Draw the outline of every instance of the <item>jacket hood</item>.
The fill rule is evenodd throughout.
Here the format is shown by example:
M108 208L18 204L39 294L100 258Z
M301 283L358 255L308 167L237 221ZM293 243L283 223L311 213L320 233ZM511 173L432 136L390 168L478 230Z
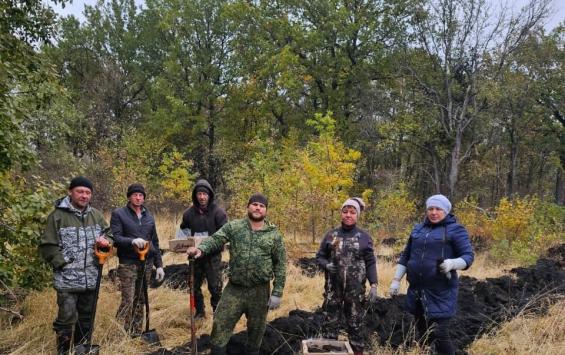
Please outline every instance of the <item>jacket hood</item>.
M83 214L86 214L90 212L92 208L89 204L85 210L81 211L75 208L72 204L69 196L65 196L55 201L55 206L56 208L64 210L70 213L73 213L79 216Z
M456 217L452 214L451 213L447 215L446 216L443 220L436 224L438 226L449 225L447 224L457 223ZM430 221L427 216L426 216L424 220L424 224L427 225L434 225Z
M203 179L199 179L196 183L193 189L192 194L192 201L194 205L195 206L199 206L198 199L197 201L196 194L196 189L199 187L203 187L207 189L208 190L209 198L208 206L212 205L214 201L214 192L210 184L207 180Z

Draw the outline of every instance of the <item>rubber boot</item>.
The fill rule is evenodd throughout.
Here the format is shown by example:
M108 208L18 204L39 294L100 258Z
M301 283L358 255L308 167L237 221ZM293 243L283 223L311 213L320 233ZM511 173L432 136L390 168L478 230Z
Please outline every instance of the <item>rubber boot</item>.
M72 330L68 329L64 329L66 330L60 330L56 332L57 344L57 354L60 355L66 355L69 353L71 345L72 334Z
M227 355L227 347L225 346L220 346L212 345L210 355Z

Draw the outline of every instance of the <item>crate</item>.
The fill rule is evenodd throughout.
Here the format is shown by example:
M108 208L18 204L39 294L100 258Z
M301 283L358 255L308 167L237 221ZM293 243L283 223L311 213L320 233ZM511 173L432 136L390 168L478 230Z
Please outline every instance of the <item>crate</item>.
M316 339L307 339L302 341L302 355L352 355L354 354L349 342L322 338L318 338Z
M187 248L193 246L198 247L202 241L209 236L192 236L194 237L189 237L185 239L175 239L169 240L169 249L171 252L180 253L186 252Z

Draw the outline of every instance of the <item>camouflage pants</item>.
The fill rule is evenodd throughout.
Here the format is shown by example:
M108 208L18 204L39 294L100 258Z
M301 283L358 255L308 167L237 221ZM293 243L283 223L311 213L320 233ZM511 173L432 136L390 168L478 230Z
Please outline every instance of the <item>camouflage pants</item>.
M74 345L85 342L89 339L92 327L90 320L92 307L95 301L95 290L90 290L79 292L67 292L58 290L57 294L58 314L56 319L53 324L53 329L58 333L65 333L70 334L74 328Z
M195 302L196 312L203 314L205 309L204 299L201 288L201 287L205 278L206 279L211 298L210 302L213 310L213 312L216 308L221 296L223 284L222 278L221 259L221 254L217 254L209 257L205 257L201 260L197 260L193 263L194 267L194 282Z
M356 282L348 282L345 286L341 277L326 275L323 311L326 318L326 323L322 333L326 338L337 339L339 333L342 316L346 323L349 341L354 351L359 351L363 350L364 344L364 333L363 320L365 312L364 307L365 300L364 299L365 291L364 284ZM349 280L354 281L353 276Z
M261 345L266 326L266 321L268 309L267 305L270 294L270 284L268 283L252 287L246 287L234 285L230 282L226 285L214 315L212 334L211 332L211 343L216 346L222 347L227 345L234 329L242 314L245 314L247 321L247 333L248 337L246 347L249 352L258 351Z
M124 324L124 329L130 334L136 335L141 334L142 330L145 302L145 297L142 283L142 279L139 274L141 265L135 264L120 264L117 273L120 285L121 297L121 302L117 312L116 317L120 322ZM145 271L145 280L149 286L152 268L151 264L146 264Z

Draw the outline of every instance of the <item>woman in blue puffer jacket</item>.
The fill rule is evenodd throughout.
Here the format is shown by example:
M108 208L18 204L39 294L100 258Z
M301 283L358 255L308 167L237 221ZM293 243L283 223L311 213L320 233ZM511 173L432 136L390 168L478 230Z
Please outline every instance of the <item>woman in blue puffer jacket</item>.
M426 217L423 223L416 225L412 231L396 267L396 271L389 291L392 296L398 294L402 277L406 274L409 285L407 293L407 310L414 315L418 340L435 346L437 354L454 354L455 350L449 334L449 320L455 315L456 311L458 288L458 279L457 270L464 270L470 267L474 259L474 254L467 231L462 225L458 224L454 215L450 213L452 204L444 195L435 195L428 198L426 202Z

